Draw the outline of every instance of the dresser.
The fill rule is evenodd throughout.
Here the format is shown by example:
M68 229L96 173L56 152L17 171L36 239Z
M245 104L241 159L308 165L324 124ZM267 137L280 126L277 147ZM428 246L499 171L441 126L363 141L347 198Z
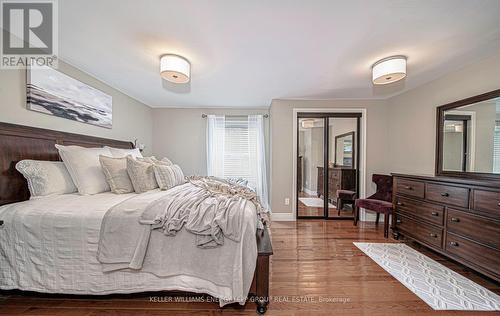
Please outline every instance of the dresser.
M336 196L337 190L349 190L356 191L356 171L357 170L353 169L335 167L328 169L328 198L332 201L336 202ZM318 196L324 196L324 188L323 184L324 178L324 167L317 167L318 172L317 181L317 188Z
M458 178L408 175L404 174L394 174L393 195L394 213L392 225L393 233L396 239L402 235L417 242L500 282L500 182L473 180Z

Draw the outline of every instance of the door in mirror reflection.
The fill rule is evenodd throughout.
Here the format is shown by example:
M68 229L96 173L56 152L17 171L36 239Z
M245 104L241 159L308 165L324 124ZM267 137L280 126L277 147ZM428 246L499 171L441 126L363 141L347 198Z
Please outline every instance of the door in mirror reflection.
M482 173L500 173L500 98L494 98L492 99L444 111L444 124L442 129L443 137L443 155L442 159L443 171L475 172Z
M298 138L297 181L297 213L298 217L320 217L324 218L325 214L324 209L325 198L324 185L324 175L323 171L324 165L324 118L307 117L298 119Z
M470 171L471 167L470 152L471 116L460 116L456 115L452 116L448 115L445 120L444 129L443 145L445 150L443 152L443 160L445 168L450 171Z

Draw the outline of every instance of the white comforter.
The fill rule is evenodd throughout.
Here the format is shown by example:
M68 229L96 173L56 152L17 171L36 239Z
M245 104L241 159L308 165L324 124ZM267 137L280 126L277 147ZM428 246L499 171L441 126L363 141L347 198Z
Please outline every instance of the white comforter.
M189 272L165 277L159 277L147 272L125 270L105 272L96 257L102 220L107 210L128 199L148 203L165 195L164 191L151 191L140 195L132 194L118 195L110 193L105 193L89 196L84 196L73 194L45 197L0 207L0 218L5 223L0 229L0 289L17 289L49 293L84 294L98 294L129 293L149 291L177 290L208 294L221 299L220 306L233 301L244 303L244 298L239 297L241 293L247 294L250 284L246 284L244 289L236 289L230 284L216 284ZM177 251L168 255L176 259L174 264L184 265L182 260L190 260L182 257L184 247L196 248L194 235L182 229L172 241ZM243 243L239 249L242 253L242 260L253 261L252 265L244 263L254 271L257 252L255 240ZM254 229L257 221L255 208L252 203L247 203L247 229ZM211 251L220 251L220 249L197 249L205 252L209 257ZM228 239L227 243L234 243Z

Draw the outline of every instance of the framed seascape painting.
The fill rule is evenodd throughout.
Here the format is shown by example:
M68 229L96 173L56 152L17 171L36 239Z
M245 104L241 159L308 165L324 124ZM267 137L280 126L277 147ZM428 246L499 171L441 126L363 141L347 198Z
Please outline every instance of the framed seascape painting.
M45 67L33 67L27 70L27 109L85 123L91 124L106 128L112 128L112 97L105 93L66 75L52 68L43 66Z

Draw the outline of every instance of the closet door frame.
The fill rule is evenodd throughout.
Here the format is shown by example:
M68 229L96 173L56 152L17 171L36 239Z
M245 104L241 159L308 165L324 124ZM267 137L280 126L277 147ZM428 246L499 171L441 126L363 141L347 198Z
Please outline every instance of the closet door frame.
M359 196L360 189L360 174L359 170L360 166L361 141L360 134L362 113L358 112L298 112L296 122L296 145L297 150L295 158L298 162L299 152L300 131L299 126L300 119L307 118L322 118L324 127L323 132L323 190L324 194L323 199L323 216L300 216L298 211L299 205L299 200L298 187L295 188L295 208L296 219L323 219L336 220L353 219L353 217L329 217L328 212L329 194L328 190L329 184L328 174L329 168L329 118L356 118L357 123L356 132L356 184L356 191ZM298 172L295 173L295 183L297 183L298 177ZM298 165L296 165L296 171L298 170Z

